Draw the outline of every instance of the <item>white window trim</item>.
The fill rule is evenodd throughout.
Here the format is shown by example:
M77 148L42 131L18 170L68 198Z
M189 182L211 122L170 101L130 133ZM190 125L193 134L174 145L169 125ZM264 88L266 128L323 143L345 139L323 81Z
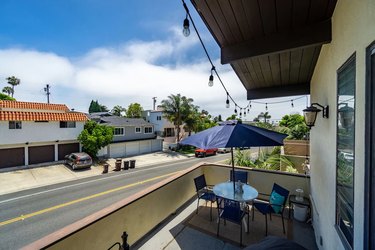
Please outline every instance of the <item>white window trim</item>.
M114 136L124 136L125 134L125 128L123 127L114 127ZM118 129L122 129L123 131L123 133L121 134L115 134L115 130Z
M142 131L141 127L135 127L135 133L140 133L142 132ZM137 132L137 129L139 129L139 131Z
M11 120L13 121L9 121L8 124L8 129L13 130L17 130L22 129L22 121L16 120ZM13 122L14 122L14 128L10 128L10 123ZM19 124L19 127L17 127L17 124Z
M151 126L145 126L144 129L144 134L152 134L153 132L153 127ZM151 128L151 132L146 132L148 133L145 132L146 128Z

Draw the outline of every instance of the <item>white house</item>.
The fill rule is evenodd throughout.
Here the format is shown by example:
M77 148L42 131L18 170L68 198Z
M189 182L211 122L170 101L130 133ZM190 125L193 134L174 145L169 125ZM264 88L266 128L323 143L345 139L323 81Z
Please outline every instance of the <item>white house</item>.
M62 160L67 153L80 151L80 146L77 137L83 129L85 123L88 118L84 113L70 111L66 105L62 104L53 104L25 102L0 100L0 168L28 165Z

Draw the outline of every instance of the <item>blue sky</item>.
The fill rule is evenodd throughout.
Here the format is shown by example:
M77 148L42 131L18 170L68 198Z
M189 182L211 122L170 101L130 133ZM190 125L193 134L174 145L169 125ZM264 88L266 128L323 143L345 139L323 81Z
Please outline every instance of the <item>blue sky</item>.
M169 95L178 93L194 99L194 103L214 115L222 114L224 118L233 113L233 108L225 109L226 93L217 82L212 88L207 87L208 78L211 68L192 28L190 37L186 38L182 35L182 24L185 14L181 1L177 0L64 0L1 0L0 8L0 89L7 85L5 79L12 74L21 79L21 84L15 88L15 99L23 101L45 102L46 98L42 91L46 83L51 85L51 103L66 103L71 108L86 112L91 99L96 99L110 109L115 105L126 107L133 102L138 102L146 109L152 108L152 97L157 96L158 103ZM240 105L247 106L246 91L229 65L220 65L220 51L216 43L188 0L187 2L190 11L212 59L230 93ZM268 105L268 110L274 118L280 118L283 114L300 111L306 104L306 98L294 102L296 108L289 110L290 102L283 105ZM249 117L254 118L259 112L265 111L264 105L254 105ZM292 98L281 98L287 100Z

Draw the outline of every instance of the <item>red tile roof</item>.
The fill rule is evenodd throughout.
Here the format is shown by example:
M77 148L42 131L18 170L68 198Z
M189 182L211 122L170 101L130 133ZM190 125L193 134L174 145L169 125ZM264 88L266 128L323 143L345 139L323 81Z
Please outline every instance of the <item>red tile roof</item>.
M83 113L76 112L58 113L36 112L31 112L11 111L0 111L0 121L84 121L88 120L87 116Z
M24 109L32 109L45 110L64 111L69 111L69 108L64 104L54 104L42 103L26 102L12 101L4 100L0 100L0 111L1 109L1 108L5 108Z

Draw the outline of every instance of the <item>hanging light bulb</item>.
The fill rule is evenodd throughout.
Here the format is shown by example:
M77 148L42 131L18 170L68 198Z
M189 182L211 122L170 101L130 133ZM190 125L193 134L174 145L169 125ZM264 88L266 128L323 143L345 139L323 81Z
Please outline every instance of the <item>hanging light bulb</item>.
M291 107L294 108L293 98L291 101Z
M237 105L235 105L234 113L237 115Z
M268 109L267 102L265 108L267 111Z
M244 117L246 117L246 111L244 111Z
M252 108L252 105L250 100L249 104L249 108Z
M240 111L239 116L242 117L242 108L240 108Z
M228 99L229 94L227 93L226 107L227 108L231 107L230 106L229 97Z
M248 108L247 112L248 111L249 114L250 109Z
M213 76L213 72L215 69L214 65L211 70L211 74L209 78L208 86L211 87L213 86L214 82L213 83L214 77Z
M186 38L187 37L190 35L189 23L188 16L186 13L186 18L184 19L183 26L183 34Z

